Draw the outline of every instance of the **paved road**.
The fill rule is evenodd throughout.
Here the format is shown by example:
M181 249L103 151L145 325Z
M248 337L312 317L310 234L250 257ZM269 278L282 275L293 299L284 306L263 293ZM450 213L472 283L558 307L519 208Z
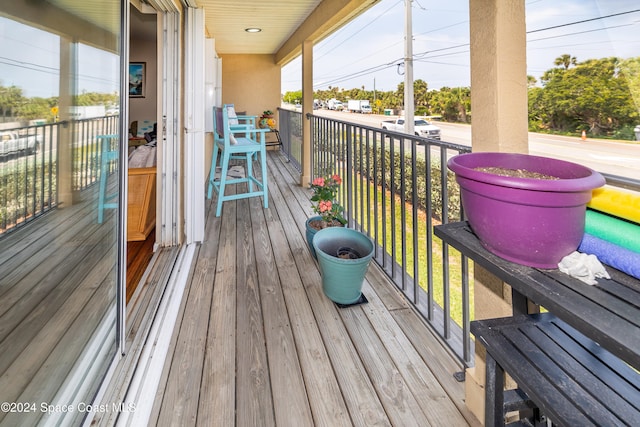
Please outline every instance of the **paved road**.
M578 137L559 136L535 133L529 133L529 145L531 154L566 160L581 164L601 172L634 179L640 181L640 143L636 144L627 142L608 140L588 139L584 142ZM436 123L442 130L442 137L444 141L471 146L471 126L462 124L442 123ZM377 115L365 115L325 110L315 110L316 114L341 120L354 122L378 128L381 120L391 119L387 116Z

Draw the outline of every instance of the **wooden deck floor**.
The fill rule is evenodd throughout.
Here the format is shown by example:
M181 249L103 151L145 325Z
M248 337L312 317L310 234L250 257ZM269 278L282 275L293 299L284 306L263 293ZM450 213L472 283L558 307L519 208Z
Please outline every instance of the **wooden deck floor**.
M364 289L368 304L340 310L322 294L320 273L305 244L304 221L310 213L309 192L296 184L296 174L277 152L271 152L268 161L270 194L269 209L263 209L259 197L224 203L223 215L218 219L209 205L205 241L201 246L184 298L152 415L152 425L163 426L270 426L339 425L452 426L479 425L464 405L464 384L455 381L453 374L463 368L449 354L377 267L370 267Z

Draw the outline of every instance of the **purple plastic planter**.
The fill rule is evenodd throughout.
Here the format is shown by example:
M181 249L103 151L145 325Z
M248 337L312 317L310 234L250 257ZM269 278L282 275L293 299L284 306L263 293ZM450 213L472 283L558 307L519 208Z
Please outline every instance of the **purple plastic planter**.
M605 185L602 175L586 167L574 163L543 157L512 153L477 152L458 155L448 160L448 166L456 175L456 179L461 189L462 204L470 226L481 242L490 252L513 262L539 268L555 269L561 259L577 249L584 234L586 204L590 201L593 189ZM510 177L474 170L480 167L492 167L527 170L561 178L556 180Z

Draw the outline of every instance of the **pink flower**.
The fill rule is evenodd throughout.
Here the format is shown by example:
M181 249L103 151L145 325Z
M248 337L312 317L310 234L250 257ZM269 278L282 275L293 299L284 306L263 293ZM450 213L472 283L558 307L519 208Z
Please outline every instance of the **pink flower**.
M320 201L319 206L320 212L327 212L331 210L332 206L332 202L330 201Z
M317 177L310 183L313 191L313 195L311 199L314 212L321 215L322 219L326 222L330 223L334 221L338 221L342 224L346 224L347 220L342 215L344 210L337 199L337 194L340 189L342 181L339 175L335 174L327 177Z

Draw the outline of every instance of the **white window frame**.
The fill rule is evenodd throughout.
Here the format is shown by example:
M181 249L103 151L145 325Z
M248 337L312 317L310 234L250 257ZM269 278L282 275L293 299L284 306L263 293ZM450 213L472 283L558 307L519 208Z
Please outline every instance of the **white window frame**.
M205 219L204 189L205 152L205 42L204 9L187 8L185 16L186 20L185 29L185 114L186 120L184 137L185 143L185 203L184 207L186 243L202 242L204 237Z
M158 233L158 244L165 246L174 246L182 243L180 226L182 213L178 205L182 197L180 186L181 164L181 146L180 83L181 75L179 58L181 57L180 36L180 14L176 11L170 11L162 14L162 32L161 43L158 43L158 55L161 72L161 79L159 79L161 123L158 130L160 134L158 160L160 167L159 191L157 197L158 215L160 219L160 229Z

